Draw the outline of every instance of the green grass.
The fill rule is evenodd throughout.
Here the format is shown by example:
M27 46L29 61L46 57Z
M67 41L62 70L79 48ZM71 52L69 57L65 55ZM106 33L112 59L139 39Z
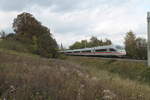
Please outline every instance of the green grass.
M31 57L35 58L39 58L41 56L34 54L30 53L18 52L14 50L9 50L2 48L0 48L0 53L4 53L10 55L23 56Z
M71 60L84 66L90 66L96 68L98 70L103 70L108 71L108 72L117 74L122 77L124 78L128 78L133 80L137 80L145 82L150 83L150 68L147 67L149 66L146 66L145 62L137 62L125 61L109 60L111 59L107 60L106 60L98 58L84 57L70 57L70 61Z
M14 40L1 40L0 43L0 48L8 50L13 50L19 52L23 52L28 53L29 51L29 47L26 45Z

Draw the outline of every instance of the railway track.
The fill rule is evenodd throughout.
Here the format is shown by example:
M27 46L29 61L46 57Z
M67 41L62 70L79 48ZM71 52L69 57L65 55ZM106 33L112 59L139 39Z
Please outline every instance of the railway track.
M100 59L108 59L112 60L110 59L116 60L125 61L138 62L147 62L147 60L143 60L135 59L121 58L110 58L100 57Z
M93 56L82 56L82 57L95 58L109 60L115 60L124 61L137 62L142 62L146 63L147 61L148 60L143 60L135 59L127 58L123 58L111 57L107 57Z

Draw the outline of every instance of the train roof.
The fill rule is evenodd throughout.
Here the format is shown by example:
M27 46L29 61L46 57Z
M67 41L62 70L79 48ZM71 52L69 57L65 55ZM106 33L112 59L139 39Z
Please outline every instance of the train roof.
M95 49L104 49L111 48L115 48L120 45L107 45L105 46L100 46L89 48L76 49L72 50L66 50L62 52L70 52L79 51L83 51ZM122 46L120 46L120 47L121 47Z
M106 48L115 47L115 45L108 45L106 46L100 46L89 48L76 49L72 50L66 50L63 52L69 52L78 51L82 51L94 49L102 49Z
M108 45L104 46L99 46L93 48L98 49L110 48L115 47L115 45Z

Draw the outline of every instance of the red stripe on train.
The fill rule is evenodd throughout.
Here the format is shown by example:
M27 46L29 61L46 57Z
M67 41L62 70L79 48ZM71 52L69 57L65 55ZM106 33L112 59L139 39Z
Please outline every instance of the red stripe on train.
M97 53L114 53L112 52L94 52Z
M90 52L88 53L65 53L68 54L88 54L101 53L114 53L112 52Z

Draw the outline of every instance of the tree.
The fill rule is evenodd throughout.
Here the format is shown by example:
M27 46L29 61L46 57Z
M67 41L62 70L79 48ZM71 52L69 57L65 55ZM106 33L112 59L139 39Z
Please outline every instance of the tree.
M56 54L58 47L56 42L55 39L53 39L49 29L41 24L39 21L34 18L32 14L24 12L24 13L19 14L14 20L13 24L13 28L16 34L16 39L21 42L25 44L28 44L29 48L30 46L31 52L32 52L40 55L46 57L55 57L56 55Z
M99 40L96 38L98 37L92 36L90 40L90 47L99 46Z
M13 33L7 33L9 34L5 36L5 39L8 40L15 40L15 34Z
M99 39L99 45L102 46L104 45L102 38L100 41Z
M147 44L146 39L140 37L136 37L135 35L131 30L129 33L128 31L125 37L125 47L127 54L127 56L131 58L142 59L146 59L147 57Z
M81 42L79 41L76 42L68 48L72 49L76 49L87 48L99 46L107 45L111 45L112 44L111 40L107 39L103 42L103 41L98 39L97 37L93 36L91 37L89 42L86 40L81 40Z
M107 39L105 39L105 43L104 41L102 45L111 45L112 44L111 40Z
M3 31L0 32L1 38L1 39L5 39L6 35L7 34Z
M55 41L56 40L51 37L47 35L49 34L44 34L37 40L36 44L38 49L37 48L37 53L42 56L47 57L49 57L56 58L58 54L57 52L58 48L57 42Z
M78 49L83 48L82 44L80 42L76 42L68 48L73 49Z
M88 41L86 40L81 40L81 46L82 48L86 48L89 47Z
M81 42L78 41L74 43L74 44L69 47L71 49L78 49L85 48L89 47L89 44L87 40L81 40Z
M137 53L136 42L136 38L135 34L131 31L126 33L125 42L125 48L127 53L127 57L128 56L132 58L136 58L137 57Z
M136 44L137 48L136 46L137 50L137 55L139 59L146 59L147 57L147 44L146 39L139 37L136 39Z
M35 19L32 14L24 12L24 13L18 15L16 19L15 17L13 24L13 28L16 34L18 39L23 42L32 43L33 36L38 36L42 35L41 31L43 31L44 27L45 26L42 26L40 22Z

